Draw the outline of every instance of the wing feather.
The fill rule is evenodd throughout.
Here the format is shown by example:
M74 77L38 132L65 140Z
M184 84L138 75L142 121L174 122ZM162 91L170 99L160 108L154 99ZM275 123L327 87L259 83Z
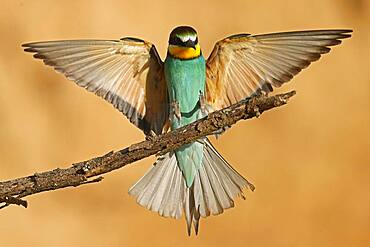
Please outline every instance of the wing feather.
M168 120L168 113L167 92L166 85L163 74L163 63L160 59L155 47L151 43L136 39L128 38L124 38L120 40L72 40L39 42L24 44L25 51L33 53L35 58L43 60L45 64L54 67L55 70L65 75L69 80L105 99L125 115L133 123L146 133L153 131L158 134L162 132L165 125Z
M307 67L310 63L319 59L321 55L330 52L330 46L334 46L340 44L342 39L350 37L351 30L314 30L310 31L298 31L256 35L242 34L234 35L217 42L211 54L207 60L206 99L215 109L221 109L253 95L259 91L272 92L272 86L279 87L284 83L290 80L303 69Z

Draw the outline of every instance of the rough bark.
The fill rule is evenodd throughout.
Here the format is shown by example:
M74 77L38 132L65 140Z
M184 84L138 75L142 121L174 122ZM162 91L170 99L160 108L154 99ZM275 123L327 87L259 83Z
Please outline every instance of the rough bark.
M154 137L148 137L147 140L132 145L124 149L114 152L113 151L102 156L74 164L67 168L63 169L57 168L53 170L40 173L36 173L30 176L0 182L0 209L12 204L19 205L27 207L27 202L21 198L37 193L59 189L67 187L74 187L89 183L99 182L104 178L100 176L113 170L121 168L128 164L152 155L159 155L174 150L183 145L226 128L243 119L248 119L257 117L265 111L280 106L285 105L292 96L295 95L295 91L286 93L273 96L259 95L210 114L206 117L182 128Z

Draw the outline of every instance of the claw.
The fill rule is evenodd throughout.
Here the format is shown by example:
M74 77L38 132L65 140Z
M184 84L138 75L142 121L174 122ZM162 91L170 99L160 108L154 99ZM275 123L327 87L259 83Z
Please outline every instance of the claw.
M150 141L154 141L157 137L156 133L152 130L150 130L150 132L146 135L145 139Z

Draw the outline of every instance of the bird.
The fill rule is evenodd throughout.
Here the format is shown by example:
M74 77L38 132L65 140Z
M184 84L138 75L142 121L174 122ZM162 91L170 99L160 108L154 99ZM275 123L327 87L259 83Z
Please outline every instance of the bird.
M154 44L138 38L126 37L116 40L64 40L35 42L23 44L25 51L33 53L35 57L64 75L67 79L105 99L121 112L136 126L148 136L158 135L184 126L204 117L211 112L221 109L262 92L267 93L289 81L303 69L330 51L330 47L340 44L342 39L350 37L352 30L340 29L294 31L255 35L244 33L229 36L217 42L206 60L203 55L196 30L190 26L178 26L170 32L166 59L162 61ZM188 236L193 229L198 234L200 219L223 213L227 209L232 208L237 197L245 198L244 189L254 190L255 186L235 170L212 145L208 138L204 137L192 143L184 145L176 150L160 156L143 177L129 189L129 194L133 196L140 205L163 216L178 219L185 215Z

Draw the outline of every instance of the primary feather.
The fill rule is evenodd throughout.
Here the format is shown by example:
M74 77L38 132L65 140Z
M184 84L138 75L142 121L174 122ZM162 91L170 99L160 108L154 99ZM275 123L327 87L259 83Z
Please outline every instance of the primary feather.
M168 119L168 111L167 92L166 85L163 74L163 62L161 61L155 48L151 43L136 39L130 38L124 38L120 40L74 40L39 42L24 44L25 51L35 53L34 57L43 60L45 64L54 67L54 69L63 74L78 85L85 88L89 91L105 99L120 111L127 116L130 121L146 133L153 131L157 134L161 133Z
M254 94L260 90L267 92L271 92L274 87L279 87L309 65L310 63L319 59L321 55L330 51L329 46L339 45L342 39L350 37L351 30L316 30L312 31L299 31L257 35L241 34L231 36L217 42L211 54L207 60L207 70L206 93L208 102L216 109L220 109L226 107Z

